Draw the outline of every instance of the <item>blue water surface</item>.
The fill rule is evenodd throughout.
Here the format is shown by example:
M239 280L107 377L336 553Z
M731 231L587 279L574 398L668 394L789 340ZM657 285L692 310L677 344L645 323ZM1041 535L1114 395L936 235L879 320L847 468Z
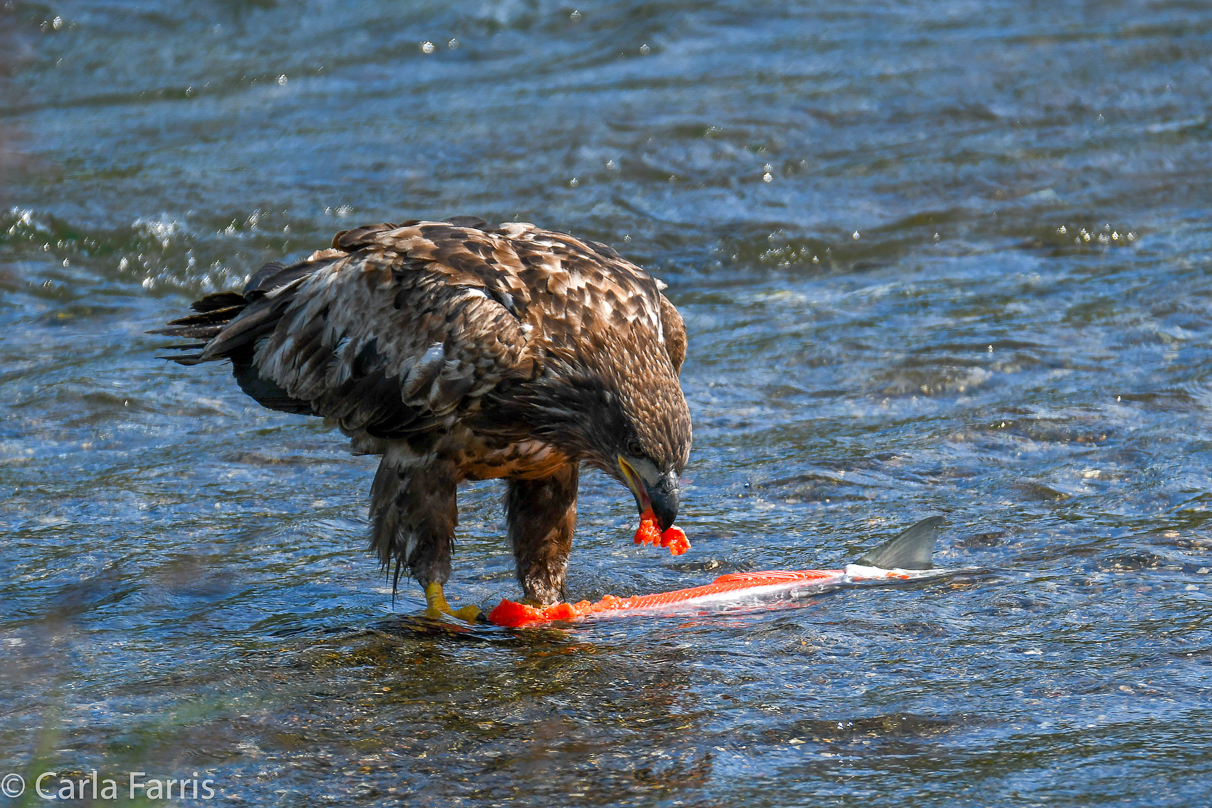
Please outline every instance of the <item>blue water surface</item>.
M848 2L366 2L6 0L0 17L0 773L84 775L211 779L224 805L693 806L1207 805L1212 773L1212 378L1212 112L1212 5L1184 0ZM355 457L317 421L259 409L217 364L186 369L154 359L162 340L145 334L201 293L238 286L261 262L304 255L356 224L459 215L533 222L611 244L667 282L691 335L683 380L696 431L680 517L694 548L679 559L631 545L635 509L626 490L595 472L584 476L569 590L578 599L675 589L743 569L835 567L927 514L947 516L937 563L985 571L907 587L845 589L789 609L592 623L519 632L443 630L414 618L424 604L411 584L397 600L366 548L366 508L374 458ZM517 593L496 483L465 488L451 595L483 605Z

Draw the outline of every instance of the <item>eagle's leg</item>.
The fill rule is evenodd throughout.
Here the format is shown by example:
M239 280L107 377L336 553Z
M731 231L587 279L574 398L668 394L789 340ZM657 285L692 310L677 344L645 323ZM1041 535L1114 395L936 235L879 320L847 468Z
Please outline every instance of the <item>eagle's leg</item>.
M576 500L578 485L578 465L569 463L551 476L538 479L511 479L507 481L506 508L509 535L513 545L518 580L522 586L527 600L537 604L550 604L558 602L564 594L564 583L576 517Z
M457 475L454 463L447 459L416 455L404 447L393 446L388 448L381 461L372 486L370 512L372 525L371 543L385 569L394 566L393 590L404 567L421 584L425 592L428 612L434 615L444 613L469 622L475 621L480 613L476 606L467 606L454 611L446 601L443 590L451 570L451 547L457 520Z

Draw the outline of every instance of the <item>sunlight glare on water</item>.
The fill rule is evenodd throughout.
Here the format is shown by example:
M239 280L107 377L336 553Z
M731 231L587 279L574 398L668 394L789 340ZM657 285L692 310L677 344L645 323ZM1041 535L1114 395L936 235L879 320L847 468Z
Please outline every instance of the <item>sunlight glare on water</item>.
M455 805L1205 805L1212 769L1210 337L1212 10L1193 3L848 2L810 5L491 2L428 4L374 2L34 3L0 3L0 649L0 772L206 774L227 802ZM358 224L463 215L533 223L609 243L665 281L691 335L682 379L695 426L680 518L694 548L676 558L631 544L636 519L630 494L596 472L584 475L569 587L573 599L674 590L740 570L834 568L924 516L946 515L937 563L982 571L898 588L843 589L790 608L593 622L521 631L437 629L414 619L424 602L411 584L397 600L366 548L366 505L374 464L315 421L259 409L216 364L184 369L155 359L165 341L145 334L203 293L236 288L264 261L301 257ZM463 489L451 600L488 605L518 595L496 483Z

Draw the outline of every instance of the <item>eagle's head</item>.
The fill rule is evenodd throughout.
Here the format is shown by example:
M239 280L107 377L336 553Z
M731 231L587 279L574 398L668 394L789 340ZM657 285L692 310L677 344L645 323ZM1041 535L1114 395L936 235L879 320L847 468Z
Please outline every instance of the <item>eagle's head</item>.
M650 379L636 386L639 390L624 390L607 402L602 423L610 426L597 435L594 463L625 484L634 497L640 514L651 508L661 530L667 530L676 521L680 497L679 479L688 459L691 442L690 413L675 375L656 384Z
M633 495L640 513L651 507L662 532L676 521L680 497L679 478L688 461L692 438L690 414L675 370L663 353L637 351L619 361L565 366L547 404L560 402L561 416L547 421L550 441L576 458L598 468L625 485Z
M604 353L588 363L580 357L548 356L542 376L499 392L482 414L500 428L513 429L508 424L525 424L525 437L541 439L559 449L571 459L597 467L629 488L641 514L650 506L662 531L673 525L678 512L680 493L679 478L688 460L692 437L690 414L675 370L663 353L639 351L632 353Z

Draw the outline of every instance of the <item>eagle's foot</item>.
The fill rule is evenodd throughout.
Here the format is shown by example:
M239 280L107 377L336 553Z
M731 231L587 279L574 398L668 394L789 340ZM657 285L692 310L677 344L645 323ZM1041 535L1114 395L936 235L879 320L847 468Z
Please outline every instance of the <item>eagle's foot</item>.
M469 623L483 622L481 610L475 605L464 606L456 610L450 606L444 595L442 584L435 581L425 585L425 593L427 605L427 614L432 617L437 617L441 615L448 615Z

